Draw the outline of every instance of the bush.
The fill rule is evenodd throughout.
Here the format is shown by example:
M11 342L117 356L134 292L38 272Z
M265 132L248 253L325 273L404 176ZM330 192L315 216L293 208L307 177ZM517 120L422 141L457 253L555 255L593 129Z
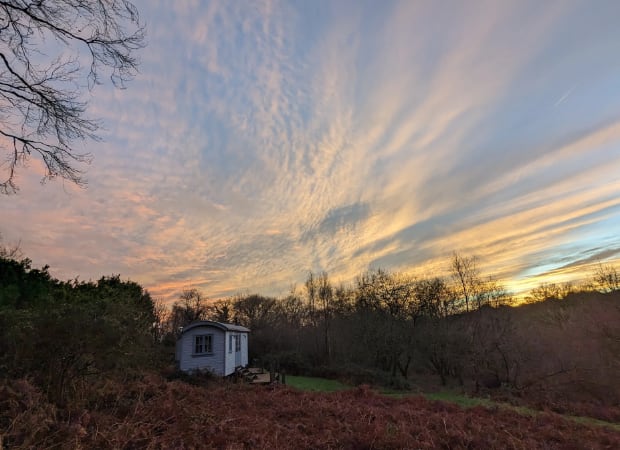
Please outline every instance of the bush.
M199 370L199 369L188 372L181 371L181 370L177 368L166 377L168 381L178 380L191 385L196 386L206 387L216 380L219 380L219 377L214 376L213 373L208 370Z
M136 283L120 280L120 276L104 277L96 282L63 282L53 279L45 268L41 270L31 269L29 260L16 261L0 257L0 371L13 379L27 377L47 395L49 400L58 405L81 396L80 391L95 379L113 373L129 374L152 368L161 361L160 345L154 341L153 324L156 320L154 306L150 295Z

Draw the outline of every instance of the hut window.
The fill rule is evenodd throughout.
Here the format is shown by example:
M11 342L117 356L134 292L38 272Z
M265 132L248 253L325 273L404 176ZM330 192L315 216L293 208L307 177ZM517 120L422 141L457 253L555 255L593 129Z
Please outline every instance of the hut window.
M206 335L199 335L195 336L194 354L203 354L212 353L212 340L213 334L208 334Z

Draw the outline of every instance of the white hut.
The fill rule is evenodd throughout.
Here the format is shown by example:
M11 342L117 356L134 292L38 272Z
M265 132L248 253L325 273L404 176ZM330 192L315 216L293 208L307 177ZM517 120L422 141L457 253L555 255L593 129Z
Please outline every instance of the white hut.
M207 370L216 375L225 376L232 374L238 368L248 366L248 338L250 330L245 327L229 324L210 321L199 321L184 327L176 345L176 357L180 370L187 372L198 370Z

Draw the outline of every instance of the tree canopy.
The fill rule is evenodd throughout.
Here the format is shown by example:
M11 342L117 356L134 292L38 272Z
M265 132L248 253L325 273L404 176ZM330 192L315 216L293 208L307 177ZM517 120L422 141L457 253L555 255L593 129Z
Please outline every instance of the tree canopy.
M55 401L62 402L77 392L94 377L115 372L127 373L131 370L141 370L151 365L156 358L156 331L157 313L151 295L135 282L121 280L119 276L102 277L96 282L64 282L51 277L46 266L41 269L32 268L30 259L18 260L0 256L0 377L30 377Z

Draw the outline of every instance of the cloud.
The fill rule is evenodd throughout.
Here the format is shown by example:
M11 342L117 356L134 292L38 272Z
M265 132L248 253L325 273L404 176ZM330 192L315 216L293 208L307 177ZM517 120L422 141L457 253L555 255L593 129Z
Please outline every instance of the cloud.
M355 2L136 2L149 28L149 46L141 53L141 72L123 92L104 85L93 91L90 114L103 119L105 141L86 145L96 158L87 175L91 186L86 191L53 182L41 189L35 177L25 176L21 197L0 199L5 240L22 240L25 253L63 278L94 278L114 272L130 277L171 302L185 286L196 286L215 298L246 290L279 295L304 279L308 270L328 271L335 280L348 281L369 268L442 273L453 250L480 256L483 270L507 279L516 289L557 274L546 267L548 261L576 276L592 255L620 246L612 231L619 220L620 112L616 102L620 69L613 44L617 31L609 5L595 10L582 1L545 4L522 2L442 5L416 2L359 3Z

